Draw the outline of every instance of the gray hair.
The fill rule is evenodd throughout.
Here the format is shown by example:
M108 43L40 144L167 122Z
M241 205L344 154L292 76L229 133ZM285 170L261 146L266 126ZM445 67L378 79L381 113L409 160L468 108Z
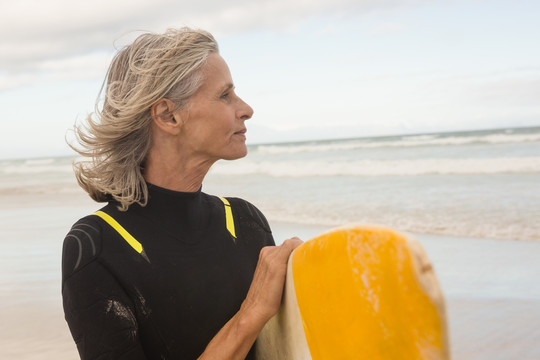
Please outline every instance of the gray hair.
M163 34L148 33L141 35L131 44L120 50L113 59L107 73L106 81L100 92L100 98L105 88L104 102L101 111L98 102L94 113L87 117L87 124L75 125L74 132L79 146L68 144L85 159L76 161L73 166L78 183L95 201L102 202L113 199L119 202L119 208L124 211L135 202L145 207L148 199L148 190L143 174L145 160L151 146L151 106L161 98L168 98L180 108L187 106L190 98L201 87L203 80L202 69L210 54L219 51L217 43L212 35L205 31L186 28L168 30Z

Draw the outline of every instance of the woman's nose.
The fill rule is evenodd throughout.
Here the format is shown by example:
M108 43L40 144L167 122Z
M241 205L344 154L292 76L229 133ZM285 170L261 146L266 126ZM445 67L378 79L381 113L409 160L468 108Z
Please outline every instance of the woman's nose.
M240 109L238 111L238 117L244 121L250 119L253 115L254 111L252 107L245 102L240 98L239 99L241 103Z

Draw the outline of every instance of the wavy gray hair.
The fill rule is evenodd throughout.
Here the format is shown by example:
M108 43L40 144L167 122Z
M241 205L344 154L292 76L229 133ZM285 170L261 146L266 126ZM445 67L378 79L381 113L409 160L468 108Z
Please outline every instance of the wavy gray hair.
M100 92L100 98L105 88L104 102L101 111L97 102L94 114L88 115L86 124L75 125L74 132L78 145L68 144L85 159L76 161L73 166L78 183L95 201L102 202L113 199L119 202L121 210L127 210L131 204L137 203L145 207L148 197L148 190L143 174L145 160L151 146L151 107L159 99L168 98L180 108L187 106L190 98L202 85L203 77L202 69L210 54L219 51L217 43L212 35L205 31L186 28L168 30L162 34L147 33L139 36L133 43L120 50L113 59L107 73L106 80Z

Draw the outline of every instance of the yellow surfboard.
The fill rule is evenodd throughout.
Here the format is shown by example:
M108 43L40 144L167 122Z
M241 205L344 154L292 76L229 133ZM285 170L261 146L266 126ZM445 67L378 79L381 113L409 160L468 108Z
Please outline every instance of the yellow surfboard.
M446 316L444 300L433 269L421 245L411 237L383 227L357 226L332 230L304 243L293 252L289 261L283 304L278 314L270 320L261 333L257 341L257 358L261 360L343 360L450 359Z

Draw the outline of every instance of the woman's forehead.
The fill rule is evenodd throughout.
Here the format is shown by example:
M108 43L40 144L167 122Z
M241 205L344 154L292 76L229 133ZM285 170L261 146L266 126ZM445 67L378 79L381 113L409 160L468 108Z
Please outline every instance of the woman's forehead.
M208 58L207 62L203 68L204 76L204 81L201 90L204 88L222 89L225 90L230 87L234 87L231 75L227 64L223 58L217 53L212 53Z

